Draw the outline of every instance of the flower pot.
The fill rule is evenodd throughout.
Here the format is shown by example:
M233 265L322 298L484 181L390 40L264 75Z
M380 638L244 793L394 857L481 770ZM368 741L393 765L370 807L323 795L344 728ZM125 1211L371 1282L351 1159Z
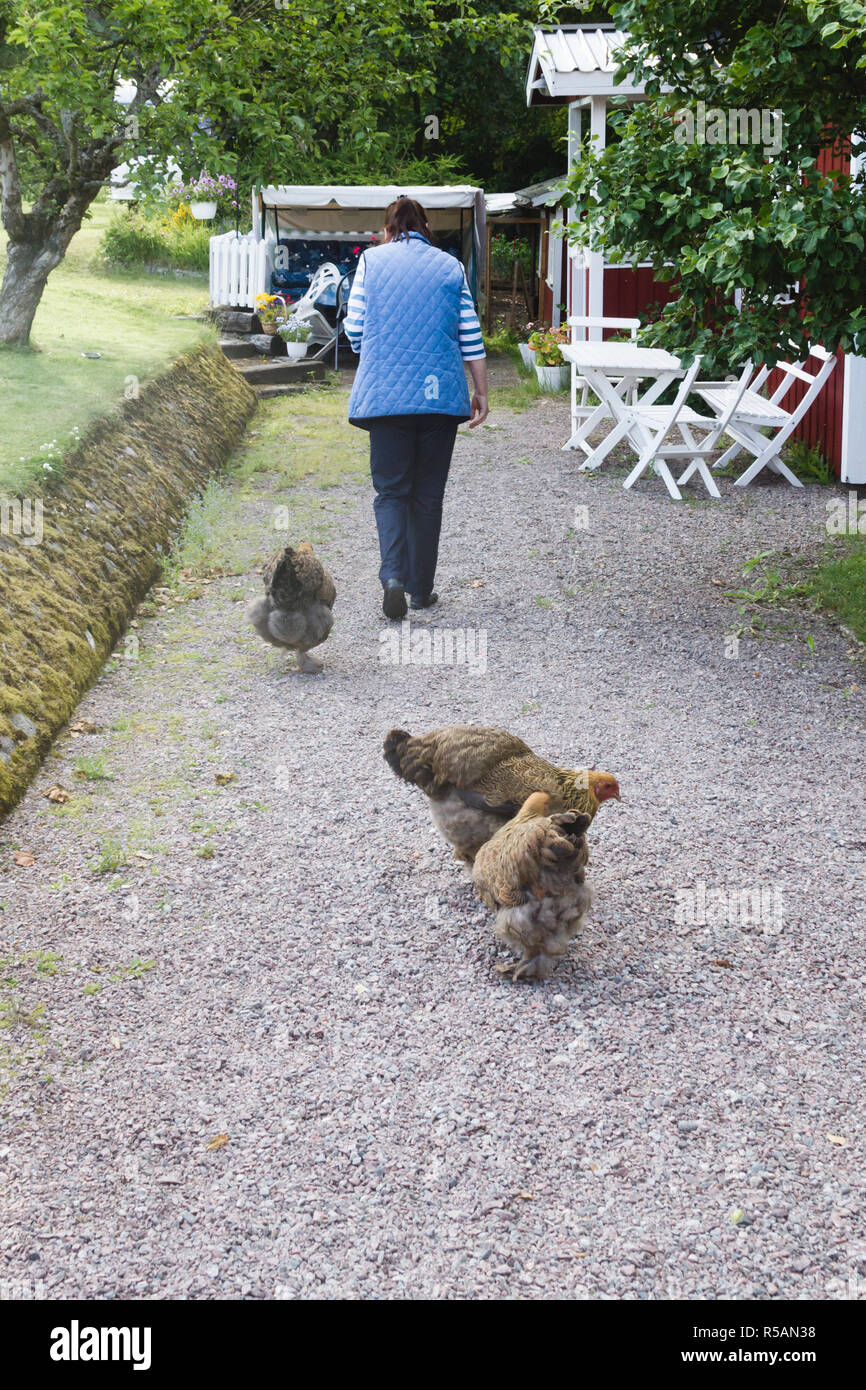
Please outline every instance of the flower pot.
M189 204L191 215L197 220L212 220L216 215L217 209L217 205L216 201L193 201Z
M269 336L273 336L277 333L278 327L277 323L274 321L268 321L260 320L263 333Z
M562 365L550 366L544 366L536 363L535 369L539 385L543 390L558 392L564 390L567 383L566 370Z
M286 348L286 353L289 358L300 359L306 356L308 345L307 341L290 341L286 340L285 344Z
M532 348L527 344L521 343L519 349L524 365L528 368L535 366L536 360L536 350Z

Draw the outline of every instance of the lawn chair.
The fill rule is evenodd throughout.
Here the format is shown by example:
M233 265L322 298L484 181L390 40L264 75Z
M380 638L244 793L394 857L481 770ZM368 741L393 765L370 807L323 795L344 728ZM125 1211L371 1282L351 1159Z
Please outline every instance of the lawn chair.
M570 389L571 409L571 434L563 450L581 447L588 456L593 448L586 442L589 435L610 413L606 405L599 403L591 406L588 402L589 387L585 379L579 376L576 367L572 364ZM581 328L587 329L594 328L629 331L631 340L635 342L640 323L638 318L611 318L587 316L569 316L566 322L572 331L571 342L577 341L576 329Z
M324 262L317 268L306 293L291 309L292 315L310 326L309 344L318 346L318 350L308 355L308 360L317 360L326 356L332 347L336 345L339 329L337 324L330 321L318 306L322 301L335 303L343 275L339 268L333 262Z
M725 466L745 447L755 460L736 482L739 487L747 486L765 466L785 477L792 486L801 487L802 483L781 460L778 452L803 418L835 367L837 358L818 345L811 347L809 356L818 358L823 364L815 375L804 371L805 363L776 362L776 368L785 375L771 396L761 395L759 389L769 377L770 367L762 366L748 389L742 393L733 412L728 409L733 388L730 382L698 382L693 389L719 417L726 412L729 418L724 431L735 441L716 463L717 469ZM796 379L808 384L808 389L792 411L785 410L780 403L789 392ZM763 429L773 430L770 436L761 433Z
M697 356L683 378L673 403L667 406L639 405L627 406L623 414L630 422L629 437L633 448L640 453L638 463L622 485L629 490L651 463L674 499L681 500L679 488L697 472L712 497L719 499L721 494L705 460L718 449L718 439L726 429L745 392L752 373L752 363L745 364L738 381L724 383L730 394L722 414L709 417L699 415L684 403L694 389L702 358ZM667 457L688 462L688 466L676 483L666 463ZM696 440L692 432L695 428L707 431L700 441ZM683 442L673 442L675 428L679 432Z

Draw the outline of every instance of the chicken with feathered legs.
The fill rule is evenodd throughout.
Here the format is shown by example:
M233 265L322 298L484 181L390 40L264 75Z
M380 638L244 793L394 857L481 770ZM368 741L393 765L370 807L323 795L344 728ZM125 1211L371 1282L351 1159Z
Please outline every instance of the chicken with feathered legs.
M585 833L591 819L588 814L569 812L550 814L552 798L547 792L530 794L518 814L478 850L473 869L473 881L479 897L496 915L493 932L520 954L520 960L496 967L516 980L522 978L547 978L582 927L593 896L584 878L588 855Z
M314 554L310 543L304 542L296 549L288 546L274 557L263 573L266 595L249 603L246 615L264 641L296 652L297 669L304 674L320 674L323 668L322 663L309 655L309 651L326 640L333 624L332 606L336 596L333 580Z

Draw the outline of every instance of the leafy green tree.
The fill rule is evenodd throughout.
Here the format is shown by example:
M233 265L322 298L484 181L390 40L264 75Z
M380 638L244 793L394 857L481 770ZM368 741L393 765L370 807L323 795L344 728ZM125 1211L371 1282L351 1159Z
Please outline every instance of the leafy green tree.
M571 232L574 240L604 251L609 260L652 261L658 279L678 278L679 293L643 338L683 354L705 352L708 367L805 353L809 341L849 350L866 347L866 182L837 171L819 171L818 161L847 137L866 138L866 4L861 0L791 0L768 8L764 0L693 0L687 7L668 0L627 0L611 6L612 18L631 36L620 69L645 81L652 100L611 116L612 140L600 156L586 145L569 178L570 195L587 213ZM697 138L701 111L704 102L705 140L689 139L688 111ZM764 127L741 123L749 109L756 111ZM747 130L758 142L740 143ZM714 125L714 108L725 121ZM742 291L740 312L733 298Z
M441 40L425 54L414 91L384 112L384 125L389 128L408 127L413 133L413 154L420 159L440 154L456 163L490 192L512 190L563 171L566 110L556 106L528 113L525 98L525 74L534 23L543 18L546 7L530 0L512 0L511 13L506 13L492 0L476 0L473 18L458 19L461 4L432 6L439 14L456 13L446 30L436 30ZM402 60L407 67L416 60L417 47L409 44ZM436 139L430 139L426 116L436 117Z
M166 159L178 150L196 153L205 161L219 146L203 117L217 93L228 103L235 88L244 91L244 73L260 52L275 47L275 8L271 0L115 0L111 3L47 3L43 0L0 0L0 210L9 241L0 301L0 344L28 344L33 318L48 276L61 260L90 205L120 162L143 160L142 177L164 175ZM244 103L240 96L237 106L262 141L288 145L292 139L275 102ZM120 81L135 83L134 99L125 107L114 98Z
M0 0L0 211L9 242L0 299L0 344L27 345L44 284L117 164L132 164L142 186L159 186L174 158L186 176L200 171L239 173L246 186L257 179L297 182L368 180L445 181L497 166L504 178L519 149L519 125L526 129L521 78L532 21L546 6L519 0L506 12L483 0L263 0ZM440 118L439 141L425 140L428 112ZM124 107L116 98L118 83L132 84L133 100ZM551 163L552 139L535 141L539 155Z

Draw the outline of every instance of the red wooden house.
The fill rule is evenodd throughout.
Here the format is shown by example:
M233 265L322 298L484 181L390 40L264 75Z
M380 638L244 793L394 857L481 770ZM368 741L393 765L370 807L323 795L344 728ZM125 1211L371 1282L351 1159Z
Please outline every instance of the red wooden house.
M585 24L535 30L526 83L527 105L567 104L569 120L569 166L581 136L584 112L588 112L590 136L600 149L605 145L607 106L612 96L637 101L648 99L642 84L626 81L617 85L612 81L617 65L616 52L626 36L612 25ZM671 285L654 281L651 266L607 266L599 253L581 254L551 233L553 224L578 212L548 205L542 209L547 223L541 239L540 290L540 317L558 326L564 304L570 314L614 317L639 315L654 303L664 304L671 296ZM842 481L866 485L866 358L839 353L839 364L797 430L797 437L819 447ZM819 166L826 171L856 169L865 154L834 154L824 151ZM795 386L785 404L789 405L805 387Z

